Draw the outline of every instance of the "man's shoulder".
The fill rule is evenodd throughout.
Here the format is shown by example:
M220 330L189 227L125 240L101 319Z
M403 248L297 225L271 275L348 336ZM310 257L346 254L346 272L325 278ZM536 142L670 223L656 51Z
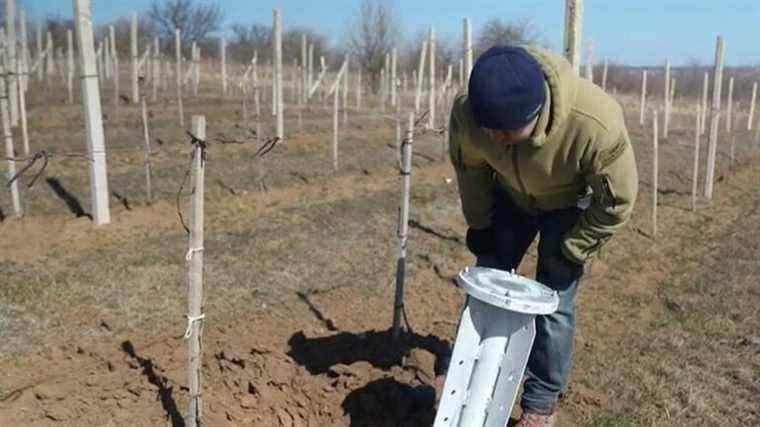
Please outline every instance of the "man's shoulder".
M451 110L451 118L452 126L457 128L450 129L452 131L471 129L473 120L468 97L466 93L460 92L455 96Z
M605 92L598 86L584 79L579 79L578 88L575 101L571 109L570 116L571 120L588 132L595 134L604 134L614 136L619 135L625 131L625 122L622 108L618 102L610 95Z

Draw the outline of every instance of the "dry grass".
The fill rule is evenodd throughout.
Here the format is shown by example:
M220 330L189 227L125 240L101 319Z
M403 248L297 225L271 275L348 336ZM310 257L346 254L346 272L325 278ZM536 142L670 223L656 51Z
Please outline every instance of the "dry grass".
M662 234L656 241L649 237L651 128L638 126L638 100L622 97L638 160L642 191L631 226L607 246L581 289L574 381L562 408L570 424L609 425L757 425L760 421L755 398L760 390L760 350L757 279L758 229L757 158L752 135L738 132L737 156L744 164L729 173L726 144L719 146L717 199L711 204L700 202L697 214L689 211L692 130L690 114L676 115L670 137L661 141L660 201ZM356 324L388 315L389 307L361 307L364 300L387 291L393 274L398 197L394 150L387 146L395 134L390 122L363 112L342 135L340 172L332 173L329 155L329 116L319 106L303 113L303 127L259 163L251 160L257 144L211 146L207 174L206 309L219 323L258 314L273 319L311 318L312 314L298 299L297 292L330 294L333 289L350 289L356 300L331 302L333 308L346 304L345 317ZM8 256L0 256L0 353L6 362L56 341L81 340L104 333L101 320L147 337L183 330L185 281L183 261L186 237L176 218L173 199L187 165L187 146L170 99L151 107L153 139L163 140L154 159L156 203L149 207L144 204L140 124L137 108L124 105L116 116L106 100L108 144L135 147L136 152L114 152L109 158L111 189L130 201L131 212L114 202L114 225L94 230L86 218L76 219L43 181L24 195L29 219L0 223L0 233L13 241L0 242ZM411 219L439 234L438 238L418 227L411 229L409 280L413 283L446 279L470 258L460 241L464 230L455 184L444 185L443 177L453 178L449 167L438 162L441 137L429 134L417 139ZM49 114L32 105L32 147L79 151L84 147L79 107L54 105ZM424 288L410 290L418 304L410 308L412 323L450 340L457 301L438 301L453 294ZM224 103L206 91L204 98L187 102L185 111L208 115L209 137L251 138L235 100ZM87 177L81 158L53 159L46 176L57 179L87 210ZM10 213L9 197L0 193L0 210ZM258 193L262 178L271 191ZM530 273L531 257L521 271ZM270 134L268 120L262 133Z

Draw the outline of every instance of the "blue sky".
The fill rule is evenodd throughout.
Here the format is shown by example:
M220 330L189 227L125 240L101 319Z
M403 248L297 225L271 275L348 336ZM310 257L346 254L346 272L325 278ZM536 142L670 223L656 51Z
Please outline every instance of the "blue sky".
M584 0L583 41L593 40L595 57L619 61L633 65L657 65L669 58L675 65L686 64L694 57L704 64L712 63L716 34L722 34L726 41L726 61L728 65L760 65L760 0ZM529 18L555 49L561 48L564 16L564 0L389 0L400 18L404 35L411 37L433 24L439 36L459 41L461 36L461 17L470 16L474 32L487 20L497 17L507 20ZM271 24L272 8L282 9L284 25L310 26L325 34L331 42L338 43L343 39L347 22L355 15L361 0L218 0L226 14L226 23L240 22L246 24L256 22ZM154 0L92 0L95 23L106 22L135 10L146 9ZM71 0L19 0L30 16L43 16L49 13L71 16Z

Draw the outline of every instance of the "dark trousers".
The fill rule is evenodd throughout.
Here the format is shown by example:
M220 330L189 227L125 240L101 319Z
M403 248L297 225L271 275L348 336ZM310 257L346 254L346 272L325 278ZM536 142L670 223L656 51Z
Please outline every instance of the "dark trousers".
M532 215L527 214L520 209L503 193L499 193L495 213L494 230L497 242L497 253L492 256L479 257L478 265L506 270L517 269L528 248L538 233L539 237L536 280L559 293L559 307L554 314L536 316L536 335L528 363L521 404L524 410L541 413L553 411L560 393L566 387L572 360L574 325L574 302L577 288L584 268L568 260L560 251L565 234L572 229L583 211L575 207Z

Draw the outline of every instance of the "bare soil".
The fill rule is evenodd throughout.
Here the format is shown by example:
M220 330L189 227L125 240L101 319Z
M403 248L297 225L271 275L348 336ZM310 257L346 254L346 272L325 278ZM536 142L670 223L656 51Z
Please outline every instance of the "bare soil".
M406 308L411 332L394 344L388 330L391 323L398 186L392 124L369 111L355 112L341 144L341 170L329 171L329 116L316 109L304 115L304 126L262 161L251 160L257 145L229 102L209 112L210 134L245 139L245 144L210 145L207 183L205 305L203 340L203 418L207 425L303 426L414 426L431 424L434 414L432 384L437 357L452 341L463 297L451 278L472 259L463 244L464 227L451 167L440 159L440 136L429 132L416 140ZM188 147L173 119L170 101L154 111L155 133L163 142L155 160L157 199L149 205L143 198L140 153L114 153L111 158L115 198L112 225L98 227L66 205L48 181L25 192L28 216L21 220L10 218L8 195L0 194L0 209L6 214L0 232L0 425L182 425L187 405L187 345L181 337L185 327L186 281L184 265L187 238L177 218L176 192L187 164ZM651 147L649 130L638 126L636 106L627 104L641 178L640 199L630 225L608 245L587 272L579 295L575 363L571 384L560 403L560 425L757 425L760 421L756 397L760 389L760 328L757 257L760 162L752 134L738 133L737 162L729 169L726 144L720 146L715 200L690 211L691 137L689 116L675 119L670 138L661 141L660 236L651 237ZM74 108L38 113L32 145L63 151L82 142L59 134L78 116ZM52 161L45 179L57 179L84 207L87 193L86 171L75 158ZM118 115L109 111L111 140L137 144L136 111L124 106ZM532 251L519 271L532 276L536 257ZM188 104L189 111L204 111L215 99Z

